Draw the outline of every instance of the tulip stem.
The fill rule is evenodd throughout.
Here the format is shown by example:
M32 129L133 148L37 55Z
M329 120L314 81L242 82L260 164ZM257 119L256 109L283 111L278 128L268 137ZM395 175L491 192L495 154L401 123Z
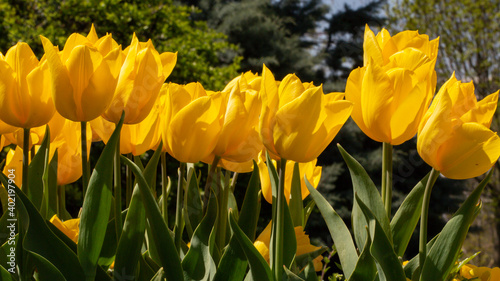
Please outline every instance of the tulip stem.
M114 169L114 191L115 207L114 211L115 215L115 221L116 241L119 241L122 231L122 219L121 215L122 209L121 210L122 203L121 205L122 200L121 189L121 173L120 150L120 134L118 134L118 138L115 152L113 161Z
M432 188L433 188L434 184L439 176L440 172L432 168L430 175L426 184L422 205L420 224L419 250L419 257L420 271L421 271L425 262L427 251L426 247L427 243L427 234L428 216L429 206Z
M219 156L215 156L214 158L208 174L207 176L207 180L204 191L204 201L203 212L205 215L210 195L210 189L213 182L213 178L215 173L216 173L216 169L221 158Z
M183 192L184 190L183 185L186 167L186 163L181 162L178 171L178 181L177 194L176 209L176 213L174 231L174 240L177 251L180 252L181 239L183 230L182 213Z
M82 169L82 176L83 194L83 198L85 198L85 195L88 187L90 176L90 169L89 162L87 158L87 141L86 126L87 122L82 120L81 125L81 147Z
M161 155L161 173L162 181L161 179L162 187L162 198L163 202L162 207L163 215L165 223L168 227L168 199L167 184L168 186L167 171L166 152L162 152Z
M30 129L28 128L24 128L23 131L23 160L22 181L22 190L26 193L24 194L29 194L28 191L28 179L29 159L29 151L30 153L29 147L29 143Z
M274 261L272 264L272 270L274 274L275 280L282 280L283 264L283 250L284 228L284 204L286 204L284 195L285 175L286 165L287 159L282 159L278 162L279 168L279 179L277 197L276 221L272 223L276 223L276 227L273 228L276 230L276 235L274 235Z
M384 204L386 212L390 221L391 218L392 196L392 172L393 168L392 161L393 149L391 144L383 142L383 146L382 171L382 182L381 186L382 200Z

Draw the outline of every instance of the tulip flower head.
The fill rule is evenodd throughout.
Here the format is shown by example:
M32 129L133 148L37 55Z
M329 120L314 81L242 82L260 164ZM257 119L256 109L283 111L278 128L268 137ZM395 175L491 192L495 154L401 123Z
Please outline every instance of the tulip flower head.
M499 90L478 102L474 93L474 86L472 82L464 83L456 80L454 73L449 80L442 86L425 115L419 128L417 144L417 150L424 161L445 176L454 179L465 179L478 176L490 169L500 156L500 139L497 134L489 129L497 105Z
M111 122L116 123L120 120L123 110L125 114L124 124L135 124L141 122L148 115L158 96L161 87L165 80L171 73L176 63L177 57L177 53L166 52L159 54L154 47L152 41L140 42L134 33L131 45L123 51L126 57L119 73L119 77L113 99L109 108L104 112L103 117Z
M405 31L391 37L388 31L384 29L376 35L366 25L364 43L364 66L353 70L350 74L346 86L346 99L354 103L352 117L360 129L373 140L398 145L415 136L420 122L432 99L436 83L436 74L434 70L437 55L438 39L430 41L427 35L421 35L416 31Z
M220 92L214 93L207 93L200 83L192 83L185 85L181 85L170 83L168 87L167 102L163 115L161 128L163 143L168 153L181 162L188 163L195 163L207 158L212 152L217 144L223 121L224 111L223 97Z
M75 33L68 37L62 52L58 52L49 39L42 36L41 37L50 71L52 78L52 95L57 110L63 117L76 122L90 121L100 116L109 105L112 99L120 70L122 60L121 47L117 47L105 55L101 54L97 47L85 36Z
M28 44L20 42L8 50L5 57L0 57L0 119L8 125L26 129L41 126L47 124L53 116L55 110L51 95L50 76L47 64L43 62L39 62Z
M311 84L303 84L298 77L292 74L286 76L278 86L272 73L264 65L260 93L262 100L262 109L259 126L260 136L264 145L274 159L282 158L298 162L309 162L317 158L332 140L350 115L352 108L352 102L343 100L343 94L339 93L323 94L322 86L316 87Z
M239 163L252 162L252 159L256 159L263 146L259 136L258 130L259 118L261 107L258 92L250 87L244 74L229 83L233 85L227 88L222 92L225 99L225 110L223 118L223 123L217 143L209 159L204 161L211 164L215 155L227 161Z

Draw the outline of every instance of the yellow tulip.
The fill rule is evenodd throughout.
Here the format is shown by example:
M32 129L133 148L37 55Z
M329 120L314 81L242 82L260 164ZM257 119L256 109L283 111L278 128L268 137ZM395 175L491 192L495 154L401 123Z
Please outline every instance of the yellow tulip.
M301 225L294 228L297 244L296 256L310 253L320 249L321 248L310 244L310 241L308 235L306 235ZM255 247L268 263L270 259L269 254L269 248L271 233L271 221L264 230L263 230L254 243ZM322 256L320 255L313 260L313 264L316 272L322 270Z
M315 87L311 84L304 86L297 76L289 74L285 77L278 87L273 75L264 65L260 93L263 103L259 126L260 134L263 143L274 159L281 158L298 162L309 162L317 158L332 140L350 115L352 108L352 102L343 100L343 94L335 93L324 95L321 86Z
M57 148L58 154L57 177L57 185L65 185L77 181L82 176L81 147L81 134L79 134L81 126L80 123L68 120L64 120L64 124L59 133L52 142L50 148L50 157L52 158ZM90 148L92 137L91 131L89 122L87 124L87 147ZM87 149L87 158L90 154L90 149Z
M120 154L127 154L131 153L136 156L140 155L151 149L156 149L161 139L160 124L159 111L160 113L160 99L157 99L157 102L145 119L139 123L135 124L123 124L120 134ZM104 143L107 143L115 128L115 124L108 121L100 117L90 122L93 131L99 136L98 140L103 140Z
M364 66L353 70L349 75L346 86L346 99L354 103L352 117L360 129L373 140L398 145L412 138L417 132L419 123L430 103L435 89L436 81L436 74L434 70L437 55L438 39L430 41L427 35L419 35L417 31L405 31L391 37L387 30L383 29L377 36L366 25L364 43Z
M447 177L454 179L465 179L478 176L490 169L500 156L500 138L493 132L489 128L497 106L498 91L486 97L480 103L476 100L473 83L464 83L456 80L454 73L449 80L442 86L425 115L419 128L417 144L417 150L424 161Z
M78 219L80 218L67 220L63 222L56 216L58 215L54 215L50 220L50 222L74 242L76 243L78 242L79 232L79 227L80 219Z
M50 71L52 78L52 95L57 111L64 117L75 122L89 121L94 119L101 115L111 102L117 81L122 59L121 52L121 47L117 47L104 57L89 39L79 34L74 33L68 37L62 52L60 53L55 49L50 40L42 36L41 37Z
M172 83L170 83L168 89L166 105L161 127L163 143L168 153L181 162L191 163L195 163L207 158L212 152L217 144L218 139L222 126L224 110L223 97L220 92L207 94L202 85L198 83L191 83L184 86Z
M226 87L224 93L226 100L225 112L223 118L223 125L216 145L209 158L203 161L211 164L215 156L230 162L242 163L252 161L252 159L256 159L263 146L258 133L258 129L259 117L261 109L261 103L259 100L258 91L249 88L244 74L230 83L235 82L232 87Z
M317 159L314 159L313 161L305 163L299 163L299 168L301 185L301 189L302 201L309 195L309 191L306 186L304 178L305 175L308 180L315 188L318 186L321 176L322 170L322 166L316 166ZM262 194L267 202L272 203L272 189L267 164L263 161L263 157L259 157L258 163ZM285 176L284 191L285 199L289 202L291 195L291 188L293 173L295 162L291 161L287 161L286 166L285 172ZM272 160L274 165L276 164L274 160Z
M44 125L49 122L55 111L54 104L52 100L50 86L50 75L46 64L38 60L27 43L18 43L9 49L4 58L0 58L0 119L9 125L22 128L31 128Z
M119 75L118 81L110 107L104 112L103 117L109 121L117 124L124 110L125 116L124 124L135 124L140 122L147 117L157 98L161 87L165 80L171 73L176 63L177 57L177 53L166 52L159 54L154 47L151 40L144 43L139 41L134 33L131 45L125 50L126 56Z

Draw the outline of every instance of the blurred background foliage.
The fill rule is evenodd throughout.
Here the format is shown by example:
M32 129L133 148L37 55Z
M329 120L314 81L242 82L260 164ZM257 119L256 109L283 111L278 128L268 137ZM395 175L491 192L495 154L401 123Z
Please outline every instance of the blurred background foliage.
M363 64L363 35L366 23L376 32L385 26L393 34L406 29L418 30L432 39L441 36L437 68L438 80L437 89L455 70L462 81L474 80L479 97L492 93L499 88L499 0L444 0L404 0L346 1L342 9L331 10L328 2L317 0L150 0L143 1L107 0L102 1L88 0L0 0L0 51L4 52L18 41L27 41L39 57L43 52L38 35L43 34L62 49L65 38L74 32L86 34L94 22L99 37L110 31L115 40L127 47L134 31L142 42L151 38L158 51L178 51L178 63L168 80L177 83L200 82L209 90L221 90L230 79L245 71L261 72L263 62L271 69L279 80L289 73L295 73L303 81L314 81L316 85L323 84L325 92L344 91L346 80L351 70ZM318 188L349 225L353 197L350 176L336 146L338 142L364 166L376 185L380 185L381 144L373 141L364 135L353 121L349 120L332 143L319 158L318 165L323 166L322 180ZM486 257L483 266L500 265L499 247L500 227L500 177L499 172L485 193L485 209L488 220L479 222L471 235L479 233L469 254L478 246ZM443 226L450 213L455 211L477 181L454 181L440 178L433 189L429 222L429 237L434 236ZM414 139L394 148L394 209L398 206L404 196L430 169L418 156ZM306 230L314 241L327 245L333 245L320 214L316 212L310 219ZM68 187L68 210L73 204L72 215L77 215L80 200L78 187ZM248 178L241 174L235 194L238 200L242 199ZM270 217L270 206L263 201L261 228ZM169 171L175 180L177 165L171 157ZM492 129L499 131L499 119L497 114ZM418 248L409 248L409 255L417 254ZM103 146L94 143L93 148L97 153ZM147 153L140 158L145 162L152 153ZM484 239L491 241L492 245L485 247ZM486 237L479 236L487 232L492 234ZM418 245L415 239L410 245Z

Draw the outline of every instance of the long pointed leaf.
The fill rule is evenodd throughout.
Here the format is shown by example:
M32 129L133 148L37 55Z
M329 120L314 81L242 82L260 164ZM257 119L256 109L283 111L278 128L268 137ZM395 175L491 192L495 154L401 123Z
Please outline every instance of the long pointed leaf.
M181 263L179 256L179 254L176 249L173 240L162 216L158 205L146 181L137 165L127 158L122 156L121 159L132 171L136 177L138 185L143 197L146 215L150 225L153 238L155 240L155 244L159 250L158 252L159 258L164 269L167 280L171 281L184 280Z
M471 224L477 215L481 207L478 203L482 192L484 188L491 178L492 170L486 176L450 220L447 222L436 241L430 250L423 266L420 280L443 280L446 278L456 260Z
M87 280L93 280L95 276L97 264L105 236L112 203L113 165L111 165L118 142L123 121L123 116L122 116L100 157L91 176L86 194L84 199L80 221L80 230L78 244L78 255L86 276Z
M146 224L146 220L142 197L137 185L136 185L133 191L132 197L124 223L123 231L117 246L115 264L115 272L118 272L123 278L127 276L132 278L136 276L136 271L139 260L141 257L141 250L144 238ZM114 280L121 280L115 277Z
M420 218L423 196L426 184L429 177L429 173L412 189L398 209L391 222L391 230L393 237L394 249L399 256L403 256L406 250L407 246Z
M398 257L394 251L391 243L389 239L386 235L381 225L371 210L363 202L355 193L355 199L359 205L368 222L368 227L370 236L373 240L370 247L370 252L376 261L376 263L379 273L380 280L395 281L402 281L406 280L404 271Z
M346 279L349 279L356 265L358 258L357 252L351 234L349 230L343 221L328 202L309 182L306 177L305 179L306 185L312 198L315 202L323 217L336 247Z
M233 213L229 213L229 219L230 225L234 235L237 239L241 246L246 256L249 263L253 280L266 281L274 281L273 275L269 266L262 256L258 251L253 244L243 232L239 227L234 218L232 214Z
M374 214L377 219L380 223L390 242L392 243L392 236L389 221L380 194L375 185L365 170L358 161L357 161L350 155L339 145L337 146L349 169L351 176L353 187L353 192L357 194L362 201ZM365 218L355 199L354 201L352 215L352 225L355 239L359 249L365 245L364 240L366 237L366 232L364 228L366 224Z
M47 146L51 146L49 141L50 137L48 126L46 126L46 132L40 148L31 161L28 169L29 173L28 175L29 187L26 195L37 209L40 210L42 202L43 194L43 177L44 171L46 164L46 150Z

